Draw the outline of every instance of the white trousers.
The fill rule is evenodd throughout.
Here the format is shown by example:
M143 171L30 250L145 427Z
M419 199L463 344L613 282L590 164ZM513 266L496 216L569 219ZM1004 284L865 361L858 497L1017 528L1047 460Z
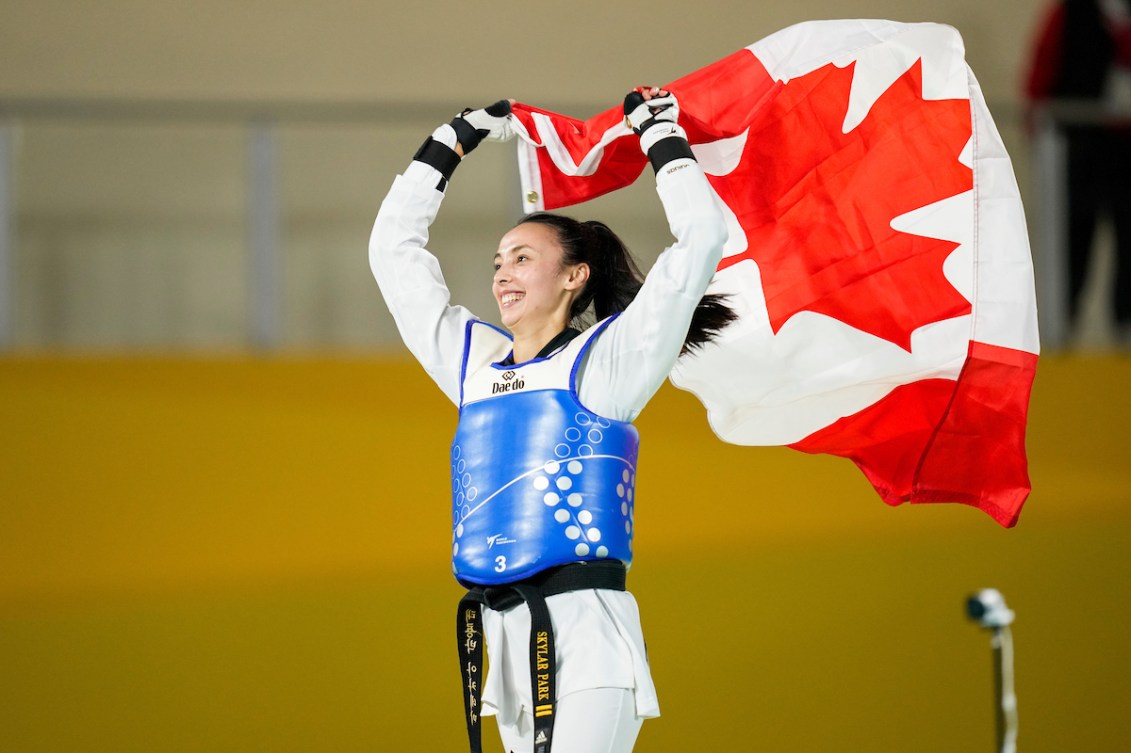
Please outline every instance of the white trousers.
M631 753L644 719L636 717L634 693L631 689L615 688L597 688L570 693L558 699L551 743L551 753ZM531 712L524 708L513 725L498 724L505 753L533 753L533 733L534 721Z

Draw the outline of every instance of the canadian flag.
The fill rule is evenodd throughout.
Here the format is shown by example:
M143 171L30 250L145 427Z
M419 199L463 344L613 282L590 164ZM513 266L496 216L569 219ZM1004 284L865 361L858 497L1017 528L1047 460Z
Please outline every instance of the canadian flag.
M713 430L725 441L748 445L780 445L853 459L886 503L959 502L979 507L1004 526L1014 526L1030 488L1024 444L1029 398L1039 350L1032 264L1023 210L1012 166L954 29L943 25L848 20L810 22L790 27L667 85L681 104L680 122L728 217L729 239L709 292L727 294L740 316L714 343L680 360L670 379L703 400ZM530 211L570 206L630 184L647 164L618 107L582 121L521 104L515 106L525 207Z

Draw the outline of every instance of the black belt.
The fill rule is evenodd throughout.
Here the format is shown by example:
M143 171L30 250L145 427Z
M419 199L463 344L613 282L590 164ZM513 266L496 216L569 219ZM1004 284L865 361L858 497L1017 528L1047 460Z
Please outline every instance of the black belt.
M587 589L625 590L626 566L620 561L603 560L574 563L548 569L522 581L494 586L469 586L469 591L460 601L457 612L457 643L460 659L466 720L471 753L481 753L481 670L483 663L483 641L481 605L500 612L526 602L531 612L530 649L530 667L534 722L534 753L550 753L556 700L555 679L556 660L553 630L546 598L558 594Z

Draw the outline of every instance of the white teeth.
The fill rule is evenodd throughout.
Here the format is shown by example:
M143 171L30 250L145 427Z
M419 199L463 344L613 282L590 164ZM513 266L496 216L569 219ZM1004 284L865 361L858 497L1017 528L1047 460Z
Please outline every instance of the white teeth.
M523 296L523 294L517 293L509 293L502 296L501 303L504 305L520 300Z

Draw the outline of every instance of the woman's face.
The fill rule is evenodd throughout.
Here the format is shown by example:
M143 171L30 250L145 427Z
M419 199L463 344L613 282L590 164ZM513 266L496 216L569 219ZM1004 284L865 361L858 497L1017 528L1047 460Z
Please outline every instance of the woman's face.
M572 267L562 267L563 250L553 227L538 223L525 223L517 226L503 236L494 259L495 271L492 290L498 305L503 325L513 333L518 334L516 330L535 331L550 325L562 328L569 320L569 305L588 277L588 266L583 264Z

